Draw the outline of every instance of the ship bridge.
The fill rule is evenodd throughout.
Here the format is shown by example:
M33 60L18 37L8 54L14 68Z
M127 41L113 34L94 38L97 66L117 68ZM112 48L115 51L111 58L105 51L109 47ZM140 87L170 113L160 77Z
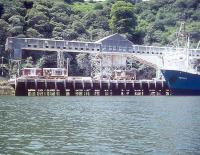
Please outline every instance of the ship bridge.
M95 61L99 62L99 66L107 71L111 68L117 70L125 67L129 67L129 70L132 66L131 65L133 61L138 61L157 69L161 68L163 65L163 59L165 55L169 54L174 54L178 51L184 51L184 48L164 47L137 45L134 44L123 36L119 34L115 34L108 36L99 40L95 42L72 41L64 40L47 39L39 38L23 38L11 37L7 38L6 45L5 44L6 51L10 52L11 59L16 60L21 60L23 57L23 52L33 51L36 52L57 52L57 64L58 68L63 67L64 62L63 53L86 53L95 55ZM188 53L190 58L193 59L193 58L200 59L200 49L189 49Z

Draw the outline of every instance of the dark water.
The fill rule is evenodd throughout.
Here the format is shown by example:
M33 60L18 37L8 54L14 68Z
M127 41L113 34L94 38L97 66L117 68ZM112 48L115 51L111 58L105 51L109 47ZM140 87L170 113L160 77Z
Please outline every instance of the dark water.
M193 155L200 154L200 97L142 97L137 97L0 97L0 154L28 155L35 154L92 154L136 154L159 155Z

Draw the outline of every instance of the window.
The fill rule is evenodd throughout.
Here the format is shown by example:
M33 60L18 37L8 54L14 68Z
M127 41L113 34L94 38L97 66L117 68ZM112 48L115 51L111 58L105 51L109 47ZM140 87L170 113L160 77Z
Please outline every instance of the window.
M56 70L55 73L55 75L62 75L62 71L60 70Z
M30 72L29 76L30 75L34 76L36 74L36 70L32 69L31 68Z
M31 47L30 43L28 46L29 47Z
M46 46L44 47L49 48L49 46Z
M30 73L31 75L30 70L24 70L24 75L30 75Z
M37 45L32 46L35 48L37 48Z
M51 48L54 48L54 46L51 46Z
M66 47L63 47L63 49L66 49Z

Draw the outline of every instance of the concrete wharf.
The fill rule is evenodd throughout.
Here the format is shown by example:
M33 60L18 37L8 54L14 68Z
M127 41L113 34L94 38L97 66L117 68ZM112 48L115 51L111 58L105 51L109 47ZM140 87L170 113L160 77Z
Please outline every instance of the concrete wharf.
M166 82L165 81L157 80L94 80L72 79L27 79L17 78L19 79L11 80L10 82L11 86L15 89L15 95L18 96L114 96L119 95L117 96L134 95L170 95L169 89Z

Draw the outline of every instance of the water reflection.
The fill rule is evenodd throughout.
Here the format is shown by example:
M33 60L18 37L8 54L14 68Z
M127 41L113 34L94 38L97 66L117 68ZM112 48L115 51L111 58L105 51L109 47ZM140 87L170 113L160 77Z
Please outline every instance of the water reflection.
M154 154L200 154L200 112L199 97L137 97L49 97L0 97L0 154Z

